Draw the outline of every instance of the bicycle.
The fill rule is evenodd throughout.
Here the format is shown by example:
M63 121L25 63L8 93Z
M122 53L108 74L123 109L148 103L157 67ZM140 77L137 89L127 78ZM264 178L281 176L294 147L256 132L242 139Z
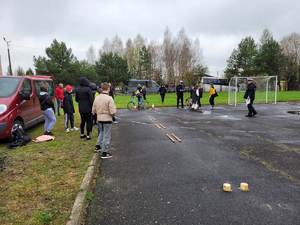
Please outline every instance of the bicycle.
M140 102L140 105L135 97L131 97L129 102L127 104L127 109L131 111L138 110L144 110L148 109L148 106L149 104L147 100L142 99L141 104Z

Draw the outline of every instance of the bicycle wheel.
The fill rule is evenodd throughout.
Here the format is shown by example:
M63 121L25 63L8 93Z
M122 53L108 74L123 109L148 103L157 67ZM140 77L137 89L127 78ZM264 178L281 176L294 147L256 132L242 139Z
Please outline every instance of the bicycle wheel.
M127 109L132 111L137 108L136 107L136 106L134 102L129 102L127 105Z
M148 109L149 103L147 100L144 100L142 106L143 109Z

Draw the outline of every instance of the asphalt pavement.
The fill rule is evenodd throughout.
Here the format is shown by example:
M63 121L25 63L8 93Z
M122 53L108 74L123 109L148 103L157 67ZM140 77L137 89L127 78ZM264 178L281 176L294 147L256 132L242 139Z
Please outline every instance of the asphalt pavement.
M279 104L277 105L256 105L258 115L254 118L245 118L246 110L244 106L237 107L221 106L212 111L205 107L202 113L173 108L162 108L140 112L120 111L120 123L113 126L112 139L112 150L113 158L101 161L101 173L96 186L95 195L92 201L88 218L88 225L194 225L198 224L209 225L296 225L300 223L300 116L296 114L290 114L286 111L300 109L300 104ZM231 183L233 190L229 193L222 192L222 184L226 182ZM241 182L247 182L249 186L249 192L243 192L237 188ZM173 133L183 141L173 143L166 135Z

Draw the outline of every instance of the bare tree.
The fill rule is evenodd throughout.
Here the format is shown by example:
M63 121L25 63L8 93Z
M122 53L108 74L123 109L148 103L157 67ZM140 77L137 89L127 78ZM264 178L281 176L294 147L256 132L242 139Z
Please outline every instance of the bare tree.
M280 42L283 53L285 55L288 62L286 64L285 79L286 77L287 81L291 81L293 79L293 75L295 77L299 85L300 81L300 72L299 74L300 66L300 34L294 33L293 33L288 36L284 37Z
M175 45L173 40L172 35L168 27L167 27L164 33L163 50L163 60L165 64L166 70L166 79L168 83L175 83L175 73L174 68L176 57L175 55L176 53Z
M132 74L135 70L135 63L134 46L132 40L129 38L126 43L125 54L127 61L128 67L128 69Z
M114 37L113 38L111 42L111 52L112 52L119 55L119 56L123 56L124 54L123 42L122 42L121 38L117 35Z
M177 52L176 57L176 66L177 72L176 76L180 79L182 79L185 73L189 72L191 70L192 60L191 42L187 35L186 34L184 28L183 28L179 31L178 35L176 43L177 43L176 48Z
M154 41L151 41L148 46L149 51L151 55L151 69L152 73L151 75L151 79L155 80L161 83L162 83L164 79L163 76L163 65L164 67L163 60L163 53L162 48L160 44Z
M86 54L87 62L94 65L96 61L96 56L94 47L91 45L88 50Z
M16 72L14 73L18 76L24 76L25 74L25 72L23 68L19 66L18 65Z

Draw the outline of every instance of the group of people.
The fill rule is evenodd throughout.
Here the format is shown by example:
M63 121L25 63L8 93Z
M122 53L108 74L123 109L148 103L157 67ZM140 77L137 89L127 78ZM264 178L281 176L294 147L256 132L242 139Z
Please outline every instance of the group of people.
M94 117L98 128L98 139L95 147L95 151L100 152L102 158L110 158L111 154L109 150L111 135L111 130L112 124L115 119L116 107L113 99L114 95L112 87L110 83L103 83L96 93L89 80L81 77L79 87L75 90L75 99L78 103L81 120L80 124L80 138L82 139L91 140L91 135L93 127L93 119ZM47 83L41 85L39 97L40 105L45 119L44 128L44 135L53 135L52 130L56 122L55 110L59 116L61 107L64 111L65 119L64 125L66 132L75 131L79 130L75 125L74 120L74 115L75 111L72 94L74 93L74 89L71 85L67 85L64 87L62 83L56 87L55 94L57 102L57 107L56 110L52 98L49 94ZM253 106L255 96L256 86L252 79L248 79L247 84L247 89L244 96L248 109L247 117L254 117L257 113ZM201 99L203 94L203 90L202 86L197 84L190 89L191 109L196 110L201 107ZM182 80L176 87L177 101L177 107L178 109L181 102L181 108L184 108L183 101L183 96L185 91L185 87ZM215 107L214 99L219 95L212 83L209 92L209 101L212 109ZM138 101L146 100L146 89L138 85L135 95L138 97ZM159 90L159 91L163 103L167 89L163 84Z
M252 78L248 78L250 79L247 79L247 87L246 91L244 95L244 100L245 98L248 110L248 115L247 113L246 117L251 117L256 116L257 112L253 106L254 100L255 100L255 96L256 86L254 81ZM188 107L192 110L197 110L202 107L201 106L201 99L203 95L203 89L201 84L196 84L190 88L190 99L187 99L187 103ZM183 82L182 79L176 87L177 103L177 107L178 109L181 102L181 108L184 108L183 97L184 97L185 87ZM213 84L210 84L209 95L209 101L211 108L211 110L213 110L215 106L215 99L218 95L218 93L216 89ZM159 90L161 97L162 102L164 102L165 95L167 91L167 88L163 85L162 85Z
M191 98L187 99L187 103L188 107L192 110L199 110L197 109L201 108L201 99L203 96L203 88L201 84L196 84L190 88L190 97ZM176 87L177 105L177 107L178 109L181 103L181 108L184 108L184 104L183 100L184 97L185 87L183 82L182 79ZM215 104L214 100L218 95L217 91L213 84L210 85L209 96L209 102L211 106L211 109L214 109Z
M57 104L56 110L51 97L48 92L48 86L46 83L41 85L40 90L39 99L42 111L45 119L44 128L44 135L53 135L52 130L56 122L55 112L60 116L60 109L62 108L64 112L65 118L64 124L66 132L75 131L79 130L74 123L74 116L75 110L73 100L73 95L75 91L75 100L78 104L79 111L81 120L80 124L80 139L91 140L91 135L93 127L93 118L96 117L98 132L98 139L95 147L95 151L101 153L101 158L108 158L112 157L109 147L110 145L112 123L116 113L116 107L113 98L114 94L111 84L104 82L97 90L97 94L94 90L93 84L87 78L81 78L78 87L74 92L73 86L69 85L64 86L60 83L56 88L55 93Z

